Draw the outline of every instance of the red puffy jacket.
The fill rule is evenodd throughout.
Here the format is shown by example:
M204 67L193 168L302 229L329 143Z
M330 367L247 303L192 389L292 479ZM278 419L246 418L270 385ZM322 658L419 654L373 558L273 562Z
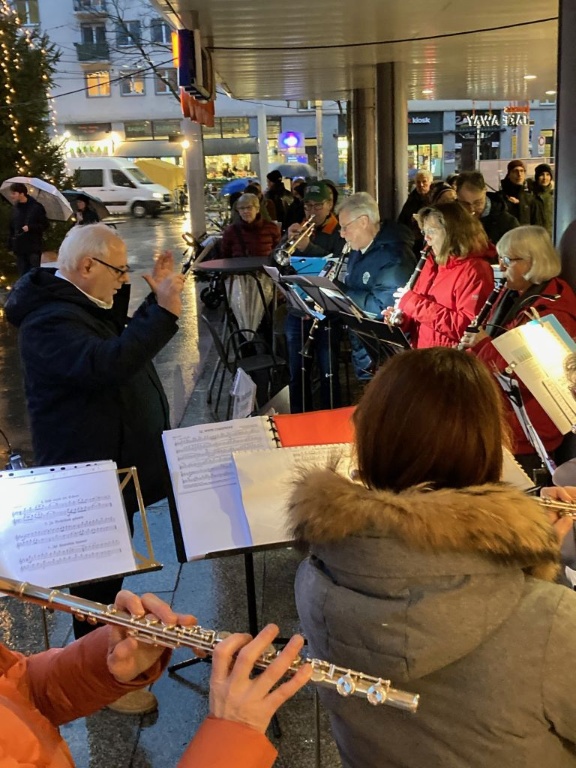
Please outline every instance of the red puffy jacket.
M494 287L494 273L488 261L489 251L481 254L471 254L464 258L450 256L446 265L440 267L433 259L428 258L413 289L404 294L400 301L399 306L404 315L403 330L410 333L412 348L421 348L437 346L456 346L473 318L477 315Z

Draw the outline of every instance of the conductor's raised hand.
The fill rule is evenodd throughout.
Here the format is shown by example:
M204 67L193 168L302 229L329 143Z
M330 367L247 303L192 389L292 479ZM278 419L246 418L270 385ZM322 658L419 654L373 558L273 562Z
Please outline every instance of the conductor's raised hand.
M132 681L152 667L167 649L163 647L141 642L129 635L129 630L116 625L108 625L110 639L108 648L107 665L110 672L119 682L124 683ZM156 619L165 624L172 625L193 626L198 622L194 616L187 614L181 614L174 612L168 604L155 595L148 593L140 597L127 590L121 590L118 594L114 604L116 608L139 618L146 617L150 619Z
M147 282L151 290L156 294L158 285L164 280L175 273L175 264L173 255L171 251L167 250L155 256L153 269L151 274L147 273L143 275L144 280Z
M157 304L172 313L177 317L181 314L182 308L182 293L185 283L185 275L178 273L172 273L157 284L155 291Z
M295 634L275 660L271 662L263 672L251 678L255 663L260 656L266 652L279 631L277 625L269 624L253 639L248 634L233 634L214 649L210 690L210 713L215 717L245 724L264 733L278 708L310 680L312 673L311 664L305 664L288 680L272 690L281 679L299 654L305 642L301 636Z

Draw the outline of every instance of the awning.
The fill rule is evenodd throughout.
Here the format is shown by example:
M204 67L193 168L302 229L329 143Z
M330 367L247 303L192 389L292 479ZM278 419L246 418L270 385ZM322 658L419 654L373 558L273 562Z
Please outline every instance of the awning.
M123 142L116 147L114 155L118 157L129 158L148 158L179 157L183 154L180 142L170 142L166 140L136 140ZM223 155L258 154L258 139L250 137L244 138L215 139L211 138L204 139L204 151L206 156Z

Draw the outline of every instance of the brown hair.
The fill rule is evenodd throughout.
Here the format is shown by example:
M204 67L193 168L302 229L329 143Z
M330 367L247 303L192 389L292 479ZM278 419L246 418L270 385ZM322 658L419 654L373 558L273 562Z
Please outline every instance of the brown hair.
M503 461L502 444L505 439L502 401L496 385L486 366L469 353L443 347L433 347L406 352L394 356L383 365L367 388L354 414L359 475L367 487L399 491L423 483L439 488L446 487L455 488L500 481Z
M473 216L457 201L425 207L418 212L417 219L419 226L423 228L428 218L434 217L445 230L446 236L440 252L434 255L436 262L441 265L446 264L450 255L466 258L472 253L480 253L488 248L489 241L483 227L478 218Z
M28 197L28 190L27 186L23 183L17 182L15 182L10 185L10 191L12 192L16 192L20 194L24 194Z

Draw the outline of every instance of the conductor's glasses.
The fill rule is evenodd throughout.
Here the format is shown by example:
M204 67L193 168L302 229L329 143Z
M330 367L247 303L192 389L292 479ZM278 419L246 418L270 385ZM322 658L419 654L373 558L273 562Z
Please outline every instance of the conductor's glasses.
M95 257L91 257L93 261L95 261L111 269L115 272L120 276L123 276L133 272L133 268L129 266L123 267L117 267L105 261Z

